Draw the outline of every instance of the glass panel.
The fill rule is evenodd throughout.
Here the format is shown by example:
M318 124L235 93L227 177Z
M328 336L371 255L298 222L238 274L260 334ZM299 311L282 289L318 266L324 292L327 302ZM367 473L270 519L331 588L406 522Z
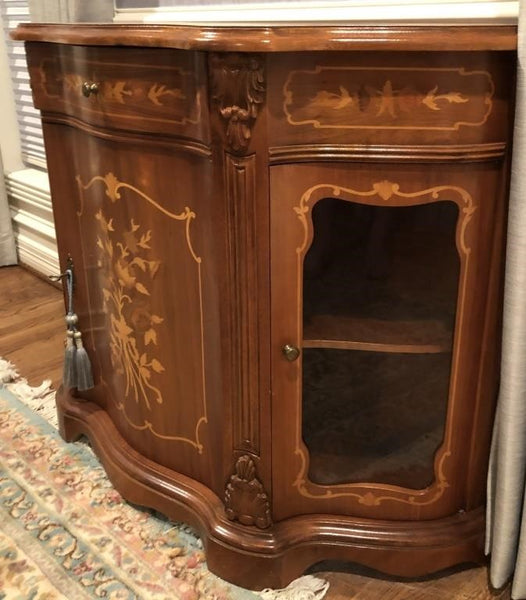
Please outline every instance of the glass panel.
M447 404L460 261L455 244L457 205L449 201L412 207L389 207L367 206L336 199L324 199L313 208L313 242L304 261L303 416L303 439L310 452L310 480L322 484L361 482L387 483L417 489L430 485L434 481L433 458L443 439Z

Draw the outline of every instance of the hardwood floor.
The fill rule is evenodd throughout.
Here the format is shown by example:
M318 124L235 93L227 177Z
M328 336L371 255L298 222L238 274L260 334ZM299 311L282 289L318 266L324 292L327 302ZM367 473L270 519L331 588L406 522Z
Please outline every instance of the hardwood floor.
M31 385L38 385L45 379L51 379L55 388L60 384L61 378L64 333L65 329L62 293L53 286L20 267L2 267L0 273L0 356L9 360L16 365L22 375L27 378Z
M0 356L13 362L24 377L33 385L38 385L44 378L51 379L55 388L60 384L62 364L64 332L64 311L61 291L20 267L0 267ZM488 590L487 571L484 567L456 568L424 581L395 581L352 564L336 571L321 570L316 573L329 580L331 585L325 600L509 600L509 589L498 592Z
M445 571L436 576L422 580L401 582L380 574L363 569L356 565L352 565L343 572L336 572L320 571L315 574L330 581L329 593L325 596L326 600L509 600L510 596L509 590L494 591L489 589L487 570L485 567L461 566Z

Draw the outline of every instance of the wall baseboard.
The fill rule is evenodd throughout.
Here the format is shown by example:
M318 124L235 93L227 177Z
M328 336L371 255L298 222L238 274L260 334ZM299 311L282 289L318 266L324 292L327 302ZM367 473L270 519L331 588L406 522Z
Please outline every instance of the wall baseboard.
M59 272L59 262L49 185L47 173L33 169L25 169L8 173L5 178L6 189L8 196L19 261L34 271L44 276Z

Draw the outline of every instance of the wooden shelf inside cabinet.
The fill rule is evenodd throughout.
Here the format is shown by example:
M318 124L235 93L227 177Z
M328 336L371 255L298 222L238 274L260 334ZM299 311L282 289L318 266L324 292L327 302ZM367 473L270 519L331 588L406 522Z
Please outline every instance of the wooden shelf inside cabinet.
M439 353L450 352L452 347L452 333L440 320L428 320L392 321L370 318L359 318L350 316L316 315L309 318L304 327L303 348L326 348L348 350L400 353Z

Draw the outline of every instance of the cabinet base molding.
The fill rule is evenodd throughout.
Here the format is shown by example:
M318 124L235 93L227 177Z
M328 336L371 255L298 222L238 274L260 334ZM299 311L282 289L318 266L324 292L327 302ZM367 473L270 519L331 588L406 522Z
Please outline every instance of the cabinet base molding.
M249 589L285 586L311 566L324 561L343 561L356 562L394 576L415 577L433 573L459 563L483 562L484 512L482 508L441 519L414 522L369 520L327 515L313 515L299 516L274 524L263 530L253 525L245 526L229 520L222 501L209 488L190 478L154 463L131 448L118 432L106 411L94 403L75 398L61 387L56 397L60 434L68 443L87 435L114 486L125 499L133 503L156 509L175 521L183 521L194 527L204 542L209 570L226 580ZM108 439L115 441L110 446L104 442Z

